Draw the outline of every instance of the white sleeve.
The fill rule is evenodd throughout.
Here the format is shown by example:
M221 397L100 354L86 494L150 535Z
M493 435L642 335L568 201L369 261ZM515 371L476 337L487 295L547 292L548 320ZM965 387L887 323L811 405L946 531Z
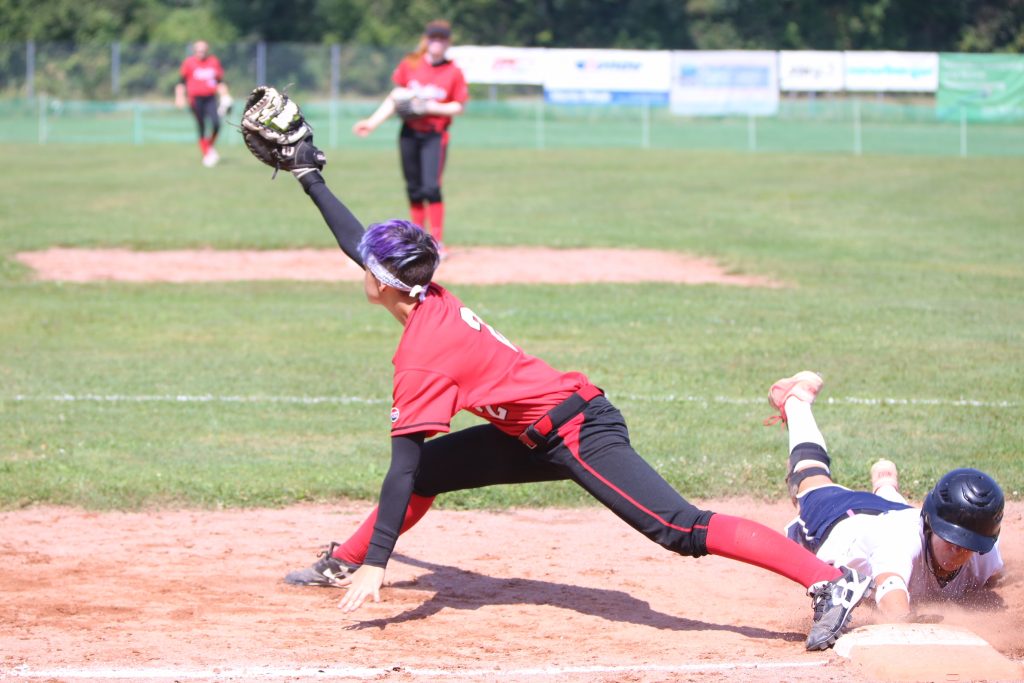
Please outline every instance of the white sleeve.
M983 555L977 555L973 556L968 566L976 578L979 587L984 586L992 576L1003 570L1004 564L999 549L998 540L993 549L989 552Z

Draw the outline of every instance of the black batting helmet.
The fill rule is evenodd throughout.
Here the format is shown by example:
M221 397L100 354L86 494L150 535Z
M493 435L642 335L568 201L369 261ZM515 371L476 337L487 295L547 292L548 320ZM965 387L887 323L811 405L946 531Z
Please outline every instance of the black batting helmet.
M947 472L926 496L922 512L926 526L943 540L979 553L989 552L993 547L999 535L1004 505L1004 495L1000 487L992 477L976 469L962 468Z

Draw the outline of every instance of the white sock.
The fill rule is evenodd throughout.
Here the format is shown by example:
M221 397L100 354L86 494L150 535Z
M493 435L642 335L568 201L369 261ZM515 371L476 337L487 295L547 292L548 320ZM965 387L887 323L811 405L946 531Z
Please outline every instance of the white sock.
M889 501L898 503L907 504L908 502L898 490L890 484L885 484L873 493Z
M818 427L814 418L810 404L792 395L785 403L785 407L789 437L789 448L791 453L798 444L805 443L814 443L819 445L827 451L825 440Z

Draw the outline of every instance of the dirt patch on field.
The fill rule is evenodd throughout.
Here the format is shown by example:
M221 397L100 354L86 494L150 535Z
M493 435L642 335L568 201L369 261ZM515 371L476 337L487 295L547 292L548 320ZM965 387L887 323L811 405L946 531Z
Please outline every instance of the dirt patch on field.
M271 251L182 250L153 252L139 252L122 249L72 249L54 248L43 251L18 253L16 259L34 269L38 279L72 282L110 281L139 282L206 282L264 280L353 281L362 278L362 271L336 249ZM457 284L651 282L694 284L719 284L752 287L781 287L782 283L763 277L729 273L713 260L681 253L639 249L555 249L536 247L453 247L437 273L438 282Z
M856 664L831 652L806 653L802 644L811 617L809 600L798 585L761 570L721 558L681 559L651 544L604 509L517 510L501 513L433 511L399 542L380 603L370 603L350 618L338 612L339 590L291 587L280 581L286 571L311 564L318 544L347 535L367 510L367 505L303 506L272 510L104 513L49 507L0 513L0 593L0 676L56 680L146 680L653 681L872 681ZM985 612L936 607L945 624L967 626L1011 658L1024 659L1024 583L1021 579L1023 504L1008 504L1002 544L1010 576ZM793 513L788 503L766 504L741 500L710 503L705 507L757 519L778 529ZM872 608L860 608L856 617L861 625L875 620Z

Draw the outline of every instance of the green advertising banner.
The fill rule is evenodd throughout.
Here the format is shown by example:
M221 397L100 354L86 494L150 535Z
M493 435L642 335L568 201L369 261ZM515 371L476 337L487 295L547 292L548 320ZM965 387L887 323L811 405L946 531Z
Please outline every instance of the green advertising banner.
M939 85L936 100L936 108L939 119L958 120L963 117L970 121L1003 121L1024 119L1024 56L1007 54L975 54L941 53L939 65Z

